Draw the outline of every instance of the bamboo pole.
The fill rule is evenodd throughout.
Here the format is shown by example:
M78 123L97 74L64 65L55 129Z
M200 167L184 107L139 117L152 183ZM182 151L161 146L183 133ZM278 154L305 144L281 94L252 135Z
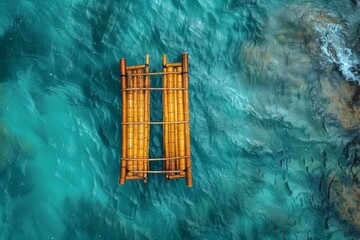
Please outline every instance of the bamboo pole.
M132 73L127 76L131 77L136 76L142 75L140 76L145 76L160 75L171 75L175 73L175 72L164 71L162 72L156 72L140 73L141 74L136 73ZM166 65L165 68L167 67Z
M179 156L179 147L178 134L179 124L174 124L174 139L175 151L174 156ZM175 122L178 121L178 91L173 91L174 97L174 120ZM177 85L177 76L181 73L178 70L177 66L174 70L175 72L179 72L180 73L178 74L174 74L173 77L173 87L176 87ZM178 159L176 159L175 161L174 159L175 165L175 169L177 170L180 168Z
M134 150L133 152L134 144L134 130L133 125L128 125L127 130L127 157L129 158L133 158L134 156ZM134 100L133 91L129 91L127 95L127 122L134 122ZM133 161L128 161L127 165L128 167L128 171L133 171L134 169ZM133 86L133 79L131 78L126 79L128 80L127 86L128 86L132 88ZM128 176L132 176L133 174L132 172L128 172ZM128 74L131 72L129 71L126 73Z
M185 156L185 134L184 130L185 126L182 122L180 125L179 123L177 135L179 147L179 152L177 156ZM177 106L178 114L178 121L184 121L183 93L183 91L177 91L177 100L178 108ZM186 167L185 162L185 158L180 158L179 161L179 169L184 171ZM182 80L182 76L181 75L177 75L177 79L176 83L177 83L176 87L179 88L183 88ZM183 68L179 67L178 66L178 71L181 72ZM184 176L185 174L184 172L180 173L180 174Z
M138 156L138 149L139 135L138 133L139 125L132 125L134 130L133 147L133 157L136 159ZM138 91L133 91L133 97L134 105L133 109L134 113L134 121L137 122L139 121L138 116ZM134 88L137 88L138 86L138 76L134 76L132 79ZM138 170L138 166L136 161L133 166L135 171ZM137 70L136 70L131 71L136 74Z
M120 70L121 82L122 90L126 90L126 75L125 77L126 71L126 59L122 58L120 61ZM126 125L122 125L122 154L121 152L122 158L126 157L127 142L126 135L127 127ZM126 122L127 119L126 114L127 107L126 104L126 91L122 91L122 122ZM127 161L122 159L121 164L120 181L120 185L125 183L126 175L126 167Z
M182 76L183 84L185 88L188 88L188 53L183 53L182 56L182 65L183 72ZM186 122L185 127L185 153L187 156L191 156L190 139L190 124ZM189 188L193 185L192 178L192 173L191 158L186 158L186 184ZM190 118L189 113L188 90L184 90L184 120L189 122Z
M142 69L146 67L146 65L137 65L135 66L128 66L127 69L128 70Z
M167 91L167 101L168 121L173 122L174 120L174 95L173 91L169 90L165 90ZM174 125L172 124L168 125L169 129L168 136L169 140L169 156L167 157L174 157L174 138ZM173 87L173 76L172 74L167 76L167 87ZM174 160L170 160L170 171L174 171L175 169ZM170 72L174 71L172 67L169 67L166 69ZM170 176L175 174L171 173L170 172Z
M163 87L165 90L163 92L163 121L165 122L169 121L168 112L168 91L166 90L167 86L167 81L168 75L164 74L166 75L163 75ZM168 143L169 139L168 140L169 135L168 134L169 127L166 123L166 125L163 125L163 142L164 154L165 158L166 158L170 157L169 152L169 147ZM162 56L163 72L167 72L166 63L166 54L163 54ZM167 172L170 168L170 160L166 160L165 163L165 169ZM166 173L166 179L170 178L169 177L169 173Z
M145 93L145 97L144 102L145 106L144 111L145 118L143 119L147 122L150 122L150 91L146 89ZM146 124L144 128L145 134L144 136L145 140L145 158L149 159L149 150L150 130L150 125ZM145 73L149 73L149 63L150 59L148 54L147 53L145 60L146 65L145 68ZM145 83L144 87L148 89L150 88L150 76L146 74L145 79ZM149 161L145 162L144 163L144 170L148 172L149 166ZM146 183L147 179L147 173L144 173L144 180Z
M130 180L140 180L144 178L142 177L140 177L136 175L132 175L134 176L127 176L127 178L125 179Z
M174 91L172 90L167 90L168 92L168 103L169 121L173 122L174 120L175 122L175 109L174 104L175 106L174 95ZM169 125L169 153L170 153L169 157L174 157L175 155L175 126L176 125L173 124ZM174 86L174 80L173 75L168 75L167 78L167 83L169 88L173 88ZM175 162L174 160L170 160L170 170L173 171L175 170ZM171 72L173 72L173 67L168 67L167 70ZM170 175L174 175L174 173L170 173Z
M184 174L186 173L184 171L180 171L180 172L179 171L177 175L170 176L170 181L171 179L184 178L184 175L180 173L185 173Z
M138 151L137 155L140 159L144 158L145 149L144 146L145 146L144 141L145 141L144 136L145 127L143 124L139 125L138 126L138 140L139 138L138 147ZM138 93L138 121L140 122L144 122L144 102L145 94L144 90L139 90ZM139 76L138 79L138 87L144 88L144 80L143 76ZM138 170L142 171L143 170L144 162L139 161L137 162L138 166ZM143 72L143 69L138 69L137 71L138 73ZM139 173L138 175L142 177L143 177L144 173Z
M181 67L182 65L182 63L180 62L176 62L172 63L168 63L167 62L166 67Z

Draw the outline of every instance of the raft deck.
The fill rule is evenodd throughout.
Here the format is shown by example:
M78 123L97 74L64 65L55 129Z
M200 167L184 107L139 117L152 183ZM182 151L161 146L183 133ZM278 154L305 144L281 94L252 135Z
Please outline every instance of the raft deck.
M162 56L163 72L149 72L149 55L146 55L145 64L133 66L126 66L126 59L122 58L120 61L120 74L122 90L122 146L121 161L120 184L124 184L126 180L143 180L147 182L148 174L165 174L165 179L168 180L176 178L186 178L186 186L192 187L192 176L190 142L190 130L188 76L188 53L182 53L182 62L167 63L166 54ZM156 158L149 158L149 151L150 129L151 124L163 125L163 147L164 151L163 156ZM150 119L150 91L162 91L163 118L162 122L152 122ZM150 76L162 75L162 87L154 88L150 87ZM163 171L150 170L149 161L163 161Z

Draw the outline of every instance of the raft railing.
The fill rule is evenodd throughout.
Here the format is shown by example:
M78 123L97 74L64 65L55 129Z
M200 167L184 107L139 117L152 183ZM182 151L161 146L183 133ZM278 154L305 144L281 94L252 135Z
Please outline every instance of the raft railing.
M162 72L149 72L149 55L146 55L145 64L133 66L126 66L126 58L120 58L120 75L122 91L122 145L120 179L120 184L124 184L126 180L143 180L147 183L148 174L164 174L167 181L171 179L180 178L186 178L186 186L192 187L192 173L191 158L190 135L189 99L188 68L188 53L182 53L182 62L167 63L167 57L163 53L162 60L163 68ZM149 158L149 151L150 129L151 124L163 125L163 141L164 157L154 158ZM150 91L162 91L163 118L162 122L152 122L150 119ZM150 76L162 75L162 87L150 87ZM149 161L163 161L163 170L150 170Z

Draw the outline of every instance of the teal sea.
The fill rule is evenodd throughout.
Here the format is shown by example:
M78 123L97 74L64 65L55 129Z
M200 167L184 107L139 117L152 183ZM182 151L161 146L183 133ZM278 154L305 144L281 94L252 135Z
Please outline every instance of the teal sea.
M360 239L360 24L360 0L165 0L142 1L138 0L51 0L0 0L0 239L291 239ZM151 71L161 70L161 54L166 53L169 61L180 61L182 52L189 52L189 72L192 165L194 186L188 189L183 178L166 183L163 175L150 175L147 185L140 181L129 181L124 185L118 185L121 147L121 109L119 59L126 58L129 65L143 64L146 53L150 54ZM154 128L151 136L150 155L162 156L161 128ZM154 95L151 112L152 120L160 119L161 100Z

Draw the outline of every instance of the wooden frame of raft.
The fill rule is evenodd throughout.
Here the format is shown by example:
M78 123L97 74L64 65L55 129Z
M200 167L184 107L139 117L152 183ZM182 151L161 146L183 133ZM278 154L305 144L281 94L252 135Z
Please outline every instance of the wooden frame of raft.
M152 173L158 173L165 174L166 180L177 178L186 178L186 186L192 187L192 176L190 142L190 129L188 81L188 53L182 53L182 62L167 63L165 53L162 58L163 72L149 72L149 55L146 55L145 64L133 66L126 66L126 59L122 58L120 61L120 75L122 90L122 146L121 159L120 184L124 184L126 180L143 180L147 183L147 174ZM163 139L164 157L160 158L149 158L149 150L150 128L150 124L158 124L163 125ZM163 92L162 96L163 108L163 122L150 122L150 91L159 90ZM150 88L150 76L162 75L162 88ZM149 170L149 161L164 161L164 171L159 171Z

